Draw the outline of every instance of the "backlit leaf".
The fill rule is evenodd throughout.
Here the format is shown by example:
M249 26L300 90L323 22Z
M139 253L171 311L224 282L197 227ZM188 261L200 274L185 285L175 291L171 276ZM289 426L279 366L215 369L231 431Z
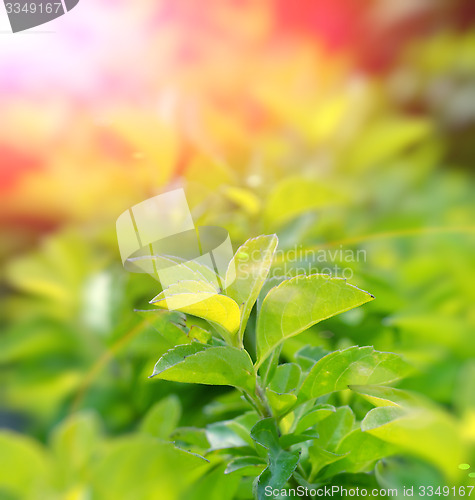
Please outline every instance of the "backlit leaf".
M278 238L274 235L262 236L248 240L238 250L230 263L226 278L226 294L236 302L241 309L241 319L240 336L241 340L250 314L268 274L278 242Z
M424 408L412 409L405 409L394 406L386 406L373 409L366 416L361 424L362 431L370 434L405 451L424 459L438 467L454 480L459 472L453 465L461 463L467 452L465 441L460 426L456 420L442 410L433 410Z
M257 349L259 365L267 358L272 351L286 339L299 334L318 322L368 302L374 298L371 294L349 284L344 279L331 277L327 275L316 274L307 276L299 276L285 281L280 285L270 290L263 302L257 324Z
M224 295L218 294L211 289L211 285L204 285L203 282L195 282L189 281L185 282L180 282L169 287L149 302L161 308L187 313L204 319L222 328L231 334L235 333L238 330L240 322L240 311L236 302L230 298Z
M371 347L350 347L350 348L329 354L318 361L310 371L303 383L299 395L300 400L317 398L335 391L347 389L349 385L372 385L388 383L397 380L408 373L410 366L397 354L376 351Z

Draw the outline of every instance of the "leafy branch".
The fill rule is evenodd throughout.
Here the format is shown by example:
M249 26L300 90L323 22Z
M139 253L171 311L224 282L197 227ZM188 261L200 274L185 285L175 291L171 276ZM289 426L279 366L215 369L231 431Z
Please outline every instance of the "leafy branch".
M366 387L381 386L395 381L407 374L410 368L401 357L393 353L376 351L371 347L352 347L330 353L297 353L293 363L280 363L281 346L286 340L300 334L321 321L364 304L374 299L373 295L350 284L343 279L320 274L303 275L284 280L276 286L268 278L278 241L274 234L250 239L240 247L230 263L223 290L217 290L206 279L210 269L197 273L196 264L187 276L186 266L180 267L180 279L151 300L163 315L185 313L187 321L178 326L183 330L181 340L158 360L151 376L170 381L235 387L250 406L250 412L221 424L217 433L217 423L207 427L207 437L215 444L199 452L205 454L219 443L233 443L234 453L224 456L229 462L225 473L247 475L251 469L256 476L254 490L256 498L265 498L266 488L283 489L291 477L293 483L309 485L324 479L328 471L365 470L392 447L383 444L374 446L374 454L354 463L355 453L345 447L348 440L369 444L379 442L379 438L356 425L354 414L349 407L336 408L326 403L326 398L332 393L355 387L361 392ZM252 311L259 298L260 305L255 325L249 326ZM191 334L197 325L201 335ZM392 419L394 413L384 415ZM168 331L159 329L165 336ZM246 349L243 345L257 347Z

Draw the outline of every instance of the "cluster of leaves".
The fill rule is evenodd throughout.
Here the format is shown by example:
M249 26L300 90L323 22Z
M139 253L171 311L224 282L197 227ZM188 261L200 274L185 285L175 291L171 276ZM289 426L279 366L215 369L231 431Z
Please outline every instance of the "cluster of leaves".
M352 347L327 354L323 349L308 347L297 351L294 362L278 364L283 343L321 321L361 305L373 299L372 295L349 284L343 279L320 274L295 276L274 286L273 280L266 280L277 244L275 236L262 236L249 240L240 247L232 261L222 290L215 289L205 277L208 271L193 263L183 263L176 265L178 281L150 301L160 308L175 311L142 311L147 315L155 315L158 331L160 322L174 322L176 329L166 331L178 344L163 355L156 364L152 376L171 381L235 387L252 408L235 419L213 423L205 431L176 429L176 439L182 446L193 445L193 451L206 455L209 450L220 450L229 460L225 473L257 478L254 488L258 498L265 498L266 488L281 490L291 481L307 486L317 486L338 473L368 471L377 460L393 451L393 446L374 436L381 426L401 416L397 411L370 411L361 423L356 423L353 411L347 406L335 407L326 403L327 395L352 388L361 392L368 386L381 391L381 385L396 381L408 373L409 365L397 354L376 351L371 347ZM255 327L248 324L254 306L256 306ZM200 317L206 324L195 322Z

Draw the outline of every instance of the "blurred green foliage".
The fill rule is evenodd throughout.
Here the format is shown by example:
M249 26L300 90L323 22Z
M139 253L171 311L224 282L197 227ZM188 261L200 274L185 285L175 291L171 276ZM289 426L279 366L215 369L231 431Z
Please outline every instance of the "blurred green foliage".
M307 346L327 351L361 344L404 355L415 371L397 386L418 400L418 414L380 426L377 421L365 421L370 434L402 449L394 458L379 461L374 472L364 470L364 451L371 447L353 427L374 404L377 417L391 411L383 394L368 394L357 389L330 396L329 403L344 408L318 425L340 430L341 440L324 444L333 455L359 449L361 453L333 462L334 456L313 453L313 471L336 472L341 484L368 484L390 487L437 484L474 484L457 461L475 464L475 307L475 265L474 126L475 38L472 32L447 31L407 44L388 72L370 77L358 73L343 60L327 61L324 80L306 56L291 58L286 68L272 68L272 60L265 63L273 78L258 78L248 91L270 119L264 128L251 136L234 116L205 115L205 145L169 183L179 180L185 187L196 225L213 224L228 228L235 247L251 236L276 231L283 251L299 250L299 260L282 251L274 265L315 270L334 265L352 272L351 282L377 296L369 305L316 325L283 345L282 360L291 362L298 351ZM228 390L148 379L158 358L174 345L159 330L173 325L154 325L138 314L161 289L149 276L127 274L121 267L114 232L114 217L106 213L99 217L70 218L32 250L10 240L3 251L5 276L2 280L0 359L1 432L0 437L0 499L167 498L205 499L249 498L252 481L236 473L225 474L227 441L242 438L225 423L245 414L246 404ZM152 189L147 183L123 184L113 207L148 197ZM364 252L358 261L346 261L339 249ZM310 261L306 252L327 251L327 262ZM157 163L173 154L156 147L152 152ZM147 145L128 130L130 142L144 151ZM259 462L234 465L263 470ZM207 461L193 454L207 452ZM209 155L210 148L227 154Z

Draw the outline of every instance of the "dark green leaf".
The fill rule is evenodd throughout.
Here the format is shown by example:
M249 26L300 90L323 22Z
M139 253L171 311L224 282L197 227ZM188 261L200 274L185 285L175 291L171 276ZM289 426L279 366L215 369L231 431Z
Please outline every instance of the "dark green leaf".
M318 439L319 435L316 431L308 430L301 433L295 433L285 434L280 437L279 442L281 447L285 449L293 445L312 440Z
M257 499L261 500L266 498L266 487L277 489L283 488L297 466L300 455L298 451L289 452L282 449L279 440L279 434L275 420L271 418L267 418L259 421L253 428L251 432L251 437L258 443L268 450L268 465L259 477L256 486Z

